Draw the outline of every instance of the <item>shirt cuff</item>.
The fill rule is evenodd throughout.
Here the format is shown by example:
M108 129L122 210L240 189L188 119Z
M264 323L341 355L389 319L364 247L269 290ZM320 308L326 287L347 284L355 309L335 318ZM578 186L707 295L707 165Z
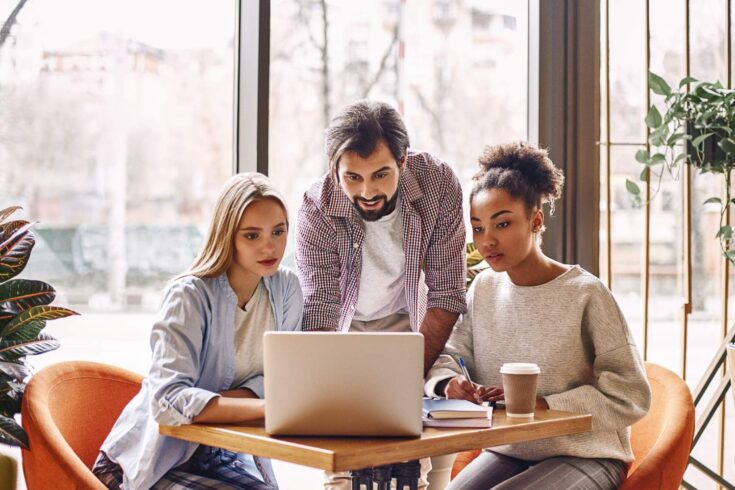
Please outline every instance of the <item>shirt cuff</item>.
M432 297L430 293L427 298L426 309L438 308L449 312L463 314L467 313L466 298L463 292L459 297L455 296L436 296Z
M436 386L443 381L457 376L457 373L449 369L443 368L434 369L429 373L430 375L424 386L425 394L430 397L444 397L444 395L436 393Z
M338 330L340 319L340 306L332 307L328 305L305 305L304 310L302 326L302 331L337 330Z
M157 404L157 409L154 415L157 422L162 425L178 425L191 424L194 418L201 413L210 400L221 395L204 389L191 387L177 393L173 400L164 397L160 399Z

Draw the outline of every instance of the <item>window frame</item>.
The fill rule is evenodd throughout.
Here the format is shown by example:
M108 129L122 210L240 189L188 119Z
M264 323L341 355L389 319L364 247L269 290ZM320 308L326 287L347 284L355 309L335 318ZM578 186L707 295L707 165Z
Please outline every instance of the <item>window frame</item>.
M599 214L596 207L582 204L599 202L599 154L597 146L600 138L599 112L600 108L599 65L600 0L527 0L528 21L527 112L527 132L529 141L548 149L552 159L566 174L565 196L557 203L555 217L547 217L547 231L544 237L544 249L548 255L563 262L579 264L594 274L599 274ZM266 0L238 0L235 99L235 172L257 171L267 175L269 170L268 151L269 73L270 57L270 2Z

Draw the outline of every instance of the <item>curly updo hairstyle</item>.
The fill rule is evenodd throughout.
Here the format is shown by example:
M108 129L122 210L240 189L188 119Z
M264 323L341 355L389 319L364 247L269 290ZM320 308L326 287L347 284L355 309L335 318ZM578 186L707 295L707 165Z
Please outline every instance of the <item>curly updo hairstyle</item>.
M549 158L547 150L540 149L526 142L515 142L493 146L486 146L479 158L480 169L473 178L474 185L470 195L470 203L478 192L491 189L502 189L515 198L522 199L529 214L536 209L541 209L544 204L549 203L549 214L553 215L555 201L561 197L564 181L564 175L553 163Z

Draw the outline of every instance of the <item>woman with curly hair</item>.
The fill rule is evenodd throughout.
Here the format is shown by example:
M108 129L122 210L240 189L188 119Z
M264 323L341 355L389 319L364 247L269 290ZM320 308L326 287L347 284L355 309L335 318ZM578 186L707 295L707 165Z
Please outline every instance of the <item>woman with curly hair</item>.
M484 451L451 482L449 489L514 489L519 488L614 489L626 478L627 462L633 461L629 426L646 414L650 404L650 391L642 362L624 318L613 297L600 280L577 265L562 264L543 254L540 237L544 231L544 205L552 212L554 203L561 195L565 177L549 158L547 152L522 142L486 148L479 160L480 166L470 197L470 216L474 242L490 268L477 275L468 293L468 313L459 320L443 353L427 375L426 394L473 401L503 399L500 370L505 362L533 362L540 366L537 407L592 414L592 432L500 446ZM451 356L463 358L474 385L465 378Z

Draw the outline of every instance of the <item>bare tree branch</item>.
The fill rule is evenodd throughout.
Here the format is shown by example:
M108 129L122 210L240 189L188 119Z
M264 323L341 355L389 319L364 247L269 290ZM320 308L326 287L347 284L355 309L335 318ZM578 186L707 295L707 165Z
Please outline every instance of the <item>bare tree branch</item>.
M326 0L320 0L323 25L322 65L323 85L323 106L324 128L329 127L331 109L330 106L330 94L329 71L328 48L329 48L328 29L329 28L327 5Z
M306 4L302 1L298 1L298 16L306 28L307 35L310 41L316 49L317 48L320 52L324 49L324 46L316 40L310 28L310 23L308 14L306 10Z
M329 123L331 110L330 103L330 96L329 65L328 52L329 46L328 31L329 25L327 0L319 0L318 3L321 13L323 39L321 43L314 37L310 27L310 19L308 9L308 5L309 1L300 0L298 3L298 17L305 26L309 40L314 47L319 51L321 62L320 66L323 104L322 109L323 127L327 127Z
M398 43L399 37L399 23L396 23L391 41L383 55L380 63L378 69L373 78L368 85L364 89L362 98L367 98L370 92L375 85L379 80L385 70L386 66L387 60L394 47Z
M436 110L432 108L432 104L428 101L421 91L418 86L412 84L411 89L416 96L422 109L429 115L434 127L434 131L439 147L443 152L445 149L445 141L442 120L442 118Z
M13 10L0 29L0 47L1 49L9 35L12 27L16 22L17 17L20 12L28 0L20 0L16 6Z

